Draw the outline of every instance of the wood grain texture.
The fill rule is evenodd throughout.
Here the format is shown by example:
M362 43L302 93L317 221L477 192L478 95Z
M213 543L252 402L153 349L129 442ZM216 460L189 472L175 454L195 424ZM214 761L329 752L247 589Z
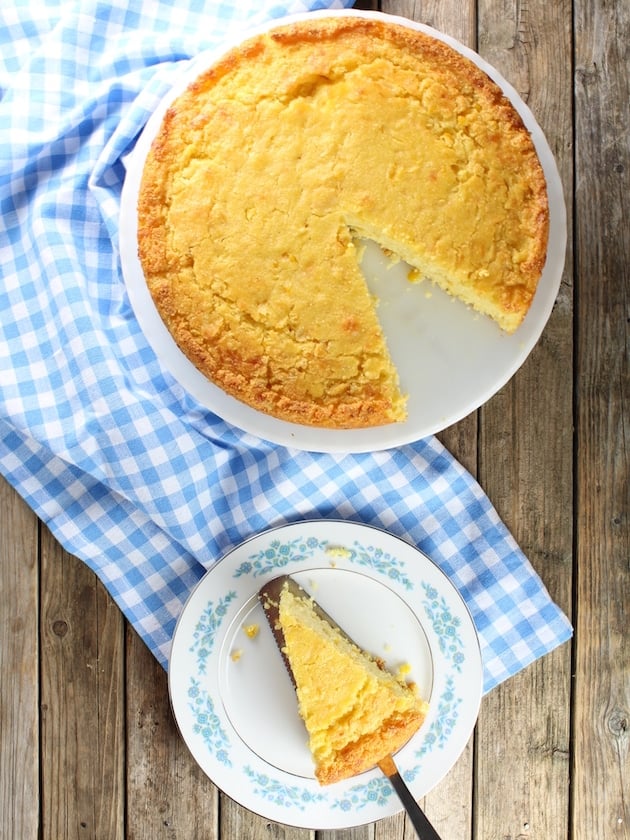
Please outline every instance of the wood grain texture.
M422 802L423 809L443 840L465 840L472 837L473 825L473 738L451 772ZM384 0L381 4L382 11L400 15L435 28L474 48L476 41L476 12L474 3L460 0L432 0L425 2L388 2ZM477 475L478 448L477 443L478 429L476 411L439 435L440 440L472 475ZM407 817L405 817L405 836L413 836L413 830Z
M630 839L630 669L628 605L630 598L628 519L630 492L628 469L630 422L628 411L629 387L630 218L627 199L630 185L630 85L629 76L630 10L626 4L578 1L576 5L575 77L576 165L579 176L576 186L576 239L578 331L576 391L577 479L577 503L580 515L576 523L576 691L574 709L574 744L573 815L575 840L597 837Z
M559 603L570 613L572 580L573 437L572 391L573 327L569 253L561 297L539 344L515 377L480 412L480 480L500 514ZM486 696L477 730L477 762L475 776L476 837L488 838L544 840L562 840L568 836L571 647L567 644ZM480 53L508 79L526 101L545 130L558 159L570 208L572 191L570 147L571 139L571 27L566 8L544 2L482 2L478 5ZM547 79L554 79L553 96L547 96Z
M127 721L126 780L128 809L127 836L130 840L176 840L180 838L216 838L220 836L218 826L218 794L216 788L196 764L180 736L171 712L166 674L133 629L128 629L126 678L127 692Z
M123 621L120 612L104 588L88 568L61 548L47 529L43 528L41 540L41 636L42 840L124 837L124 718Z
M333 830L321 831L316 833L317 840L376 840L376 829L377 825L380 829L379 840L397 840L401 835L401 831L404 825L401 817L400 819L390 818L383 820L376 824L362 826L358 826L354 828L334 831Z
M38 637L39 611L38 606L38 521L34 514L0 476L0 837L36 840L39 829L39 670Z
M311 840L315 836L315 832L283 825L270 821L248 811L227 798L222 796L221 819L219 833L220 838L236 838L246 837L252 840ZM367 840L367 838L357 837L357 840Z
M474 49L476 44L476 13L474 0L463 0L459 2L455 0L420 0L382 0L380 7L383 12L398 15L425 24L447 34Z

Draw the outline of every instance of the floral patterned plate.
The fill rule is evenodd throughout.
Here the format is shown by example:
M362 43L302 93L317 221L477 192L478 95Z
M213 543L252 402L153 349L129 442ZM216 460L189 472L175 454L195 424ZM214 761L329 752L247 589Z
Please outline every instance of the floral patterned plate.
M362 647L381 657L392 671L399 669L415 682L431 708L423 727L396 756L398 767L416 798L422 797L449 771L465 747L476 722L482 690L482 664L476 630L462 597L438 567L416 548L386 532L370 526L337 520L317 520L290 524L261 533L233 549L204 576L188 600L176 627L169 664L169 686L174 714L183 737L194 758L211 780L234 800L269 820L311 829L346 828L377 820L402 810L388 779L375 769L344 782L322 788L315 780L305 730L298 714L295 695L256 595L264 582L280 574L291 573Z

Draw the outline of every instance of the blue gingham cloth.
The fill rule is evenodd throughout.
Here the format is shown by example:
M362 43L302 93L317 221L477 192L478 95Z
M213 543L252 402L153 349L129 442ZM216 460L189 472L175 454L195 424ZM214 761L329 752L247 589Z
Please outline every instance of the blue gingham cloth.
M433 437L387 452L332 455L298 451L271 444L234 429L195 402L159 364L134 318L122 280L118 250L118 221L125 155L175 76L190 58L250 25L293 12L349 6L351 2L294 2L187 0L178 3L135 0L7 1L0 10L0 251L0 469L68 551L85 561L99 576L121 609L162 664L166 664L175 623L191 590L203 574L226 551L257 531L302 518L332 517L364 522L385 528L420 547L443 568L465 597L481 637L486 691L571 637L571 628L477 483Z

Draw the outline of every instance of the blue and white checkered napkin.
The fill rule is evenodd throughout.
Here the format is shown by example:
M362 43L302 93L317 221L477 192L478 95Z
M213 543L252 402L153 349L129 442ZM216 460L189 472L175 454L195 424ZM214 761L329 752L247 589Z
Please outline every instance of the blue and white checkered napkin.
M298 518L332 517L361 521L383 527L419 546L444 569L466 598L481 636L486 691L569 638L572 630L478 485L433 437L392 451L355 455L314 454L282 448L237 431L195 403L160 366L133 316L122 279L118 253L118 220L124 169L121 161L184 61L221 41L228 32L290 12L348 6L351 2L222 2L215 0L139 3L128 0L37 3L11 0L0 9L1 68L0 223L1 274L0 287L0 469L67 549L92 567L154 654L165 665L176 620L192 587L221 554L255 532Z

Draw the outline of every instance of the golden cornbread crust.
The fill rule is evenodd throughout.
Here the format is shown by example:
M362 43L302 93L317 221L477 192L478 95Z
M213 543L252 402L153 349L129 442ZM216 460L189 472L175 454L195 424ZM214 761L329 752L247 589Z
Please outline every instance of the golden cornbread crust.
M544 175L527 129L499 88L475 64L439 40L401 25L358 17L344 16L300 21L248 40L199 76L169 108L145 163L138 199L138 253L148 286L161 316L182 351L214 383L243 402L280 419L329 428L360 428L404 420L405 404L371 296L358 266L356 235L371 238L415 267L420 278L427 277L513 333L527 313L545 262L548 228L548 207Z
M338 752L332 764L320 766L316 771L316 778L321 785L332 784L357 775L373 768L382 759L400 750L420 728L426 716L426 712L411 711L403 715L390 715L382 724L379 730L365 734Z

